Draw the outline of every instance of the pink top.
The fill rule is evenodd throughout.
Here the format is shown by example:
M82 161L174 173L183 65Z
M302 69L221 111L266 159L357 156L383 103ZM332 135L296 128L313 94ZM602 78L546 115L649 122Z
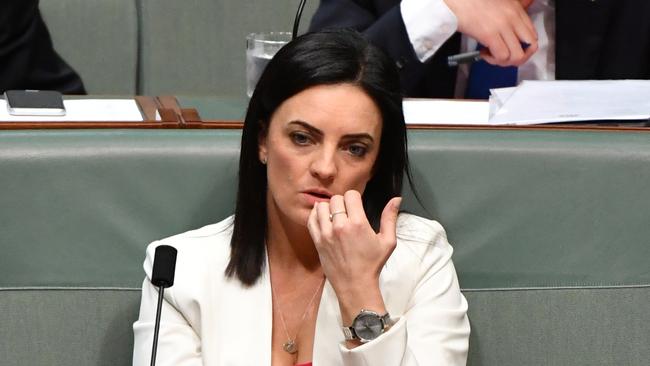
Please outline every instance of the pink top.
M297 366L312 366L312 362L308 362L306 363L298 365L294 365Z

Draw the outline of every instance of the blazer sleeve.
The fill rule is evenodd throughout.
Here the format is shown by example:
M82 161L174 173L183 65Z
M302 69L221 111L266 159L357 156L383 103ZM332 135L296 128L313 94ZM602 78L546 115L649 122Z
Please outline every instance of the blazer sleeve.
M430 60L424 63L419 60L410 41L402 16L399 1L395 1L394 5L379 12L375 10L376 6L371 1L357 0L322 0L312 19L309 30L314 31L335 28L351 28L363 33L366 38L375 45L384 50L394 61L399 71L402 85L402 90L406 96L419 97L453 97L453 85L455 81L455 70L450 71L446 65L446 56L457 51L461 39L456 35L448 40ZM434 87L434 91L427 90L432 86L422 86L422 82L440 84Z
M356 366L375 365L398 366L438 365L455 366L466 365L469 343L470 326L467 314L468 304L461 293L455 270L451 260L452 248L448 243L442 227L433 221L417 218L424 226L439 227L430 239L431 244L419 264L420 268L414 289L411 295L405 312L389 330L373 341L350 350L340 344L340 349L345 366ZM410 268L414 270L413 265L401 266L403 273Z
M180 312L174 300L174 287L165 290L162 308L158 347L157 346L156 364L160 366L199 366L203 364L202 358L200 337ZM161 243L155 242L149 245L144 265L146 277L143 282L141 303L139 317L133 326L134 334L133 366L139 366L150 365L152 349L154 328L158 297L157 288L151 284L150 280L152 271L155 248Z
M404 57L417 59L412 47L401 15L399 2L380 14L372 9L375 7L367 2L348 0L322 0L312 19L310 26L310 31L314 31L331 28L351 28L363 33L369 40L386 51L393 59L398 60Z

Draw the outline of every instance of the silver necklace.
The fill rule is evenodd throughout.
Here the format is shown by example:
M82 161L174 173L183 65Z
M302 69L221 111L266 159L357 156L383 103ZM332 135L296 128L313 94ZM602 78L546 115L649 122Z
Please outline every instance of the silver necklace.
M298 346L296 342L296 339L299 333L303 323L319 291L325 282L325 276L323 278L313 294L303 313L297 329L295 334L293 338L289 334L283 314L278 302L273 301L277 307L281 322L283 326L287 339L283 344L282 348L286 352L293 355L298 352ZM276 298L274 292L273 287L271 284L272 296L274 300Z

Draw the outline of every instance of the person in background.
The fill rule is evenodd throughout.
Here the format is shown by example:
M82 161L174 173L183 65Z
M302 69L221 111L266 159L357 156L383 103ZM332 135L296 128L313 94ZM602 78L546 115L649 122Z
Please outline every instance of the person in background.
M543 0L321 0L310 26L311 30L330 28L350 27L363 32L366 37L389 53L399 67L405 97L477 97L468 94L478 78L471 76L484 72L485 66L471 68L484 62L453 68L447 67L446 60L449 55L476 50L477 42L484 46L482 54L489 65L519 67L506 73L510 86L522 80L585 79L646 79L650 77L650 3L633 0L575 0L565 1Z
M85 94L84 86L80 78L76 73L56 52L53 47L50 35L40 13L38 6L38 0L3 0L0 10L0 93L9 90L35 89L46 90L56 90L66 94Z
M242 133L239 168L239 182L235 214L218 223L152 243L147 249L140 316L134 325L134 366L149 365L156 313L157 291L150 281L155 248L163 243L178 249L175 282L164 294L157 365L183 366L252 365L292 366L296 365L365 366L466 365L470 327L467 316L467 302L461 293L451 257L452 250L440 223L399 211L404 176L411 183L398 73L391 59L354 31L334 30L302 35L283 47L268 64L251 97Z

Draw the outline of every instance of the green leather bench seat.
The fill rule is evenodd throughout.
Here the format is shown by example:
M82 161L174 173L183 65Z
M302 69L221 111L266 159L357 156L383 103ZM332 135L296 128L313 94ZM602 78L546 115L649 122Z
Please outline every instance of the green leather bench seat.
M650 189L650 133L551 131L410 131L410 159L423 207L407 192L405 209L439 220L447 230L463 291L469 302L472 327L469 365L646 365L650 355L650 318L647 305L650 301ZM131 325L137 316L145 245L153 240L218 221L233 211L240 132L236 130L80 130L72 131L0 131L0 356L2 365L130 365L132 341Z
M191 95L186 95L176 96L176 99L181 108L192 108L197 110L200 116L203 121L244 121L249 99L243 93L241 96L219 97L212 95L197 96Z
M145 95L182 94L191 94L195 95L212 94L230 96L245 96L246 44L246 36L252 32L291 31L299 1L290 0L260 1L252 0L221 1L209 0L137 0L141 8L141 29L142 35L140 55L142 61L140 78L141 86L140 93ZM318 4L316 1L307 1L301 24L301 33L306 31L310 19Z
M100 0L40 0L40 9L51 34L55 48L81 76L89 94L107 94L170 95L189 93L196 95L207 94L236 97L245 96L245 58L246 36L253 32L278 31L291 31L299 1L287 0L265 1L243 0L224 1L206 0ZM304 33L319 2L307 1L303 14L299 32Z

